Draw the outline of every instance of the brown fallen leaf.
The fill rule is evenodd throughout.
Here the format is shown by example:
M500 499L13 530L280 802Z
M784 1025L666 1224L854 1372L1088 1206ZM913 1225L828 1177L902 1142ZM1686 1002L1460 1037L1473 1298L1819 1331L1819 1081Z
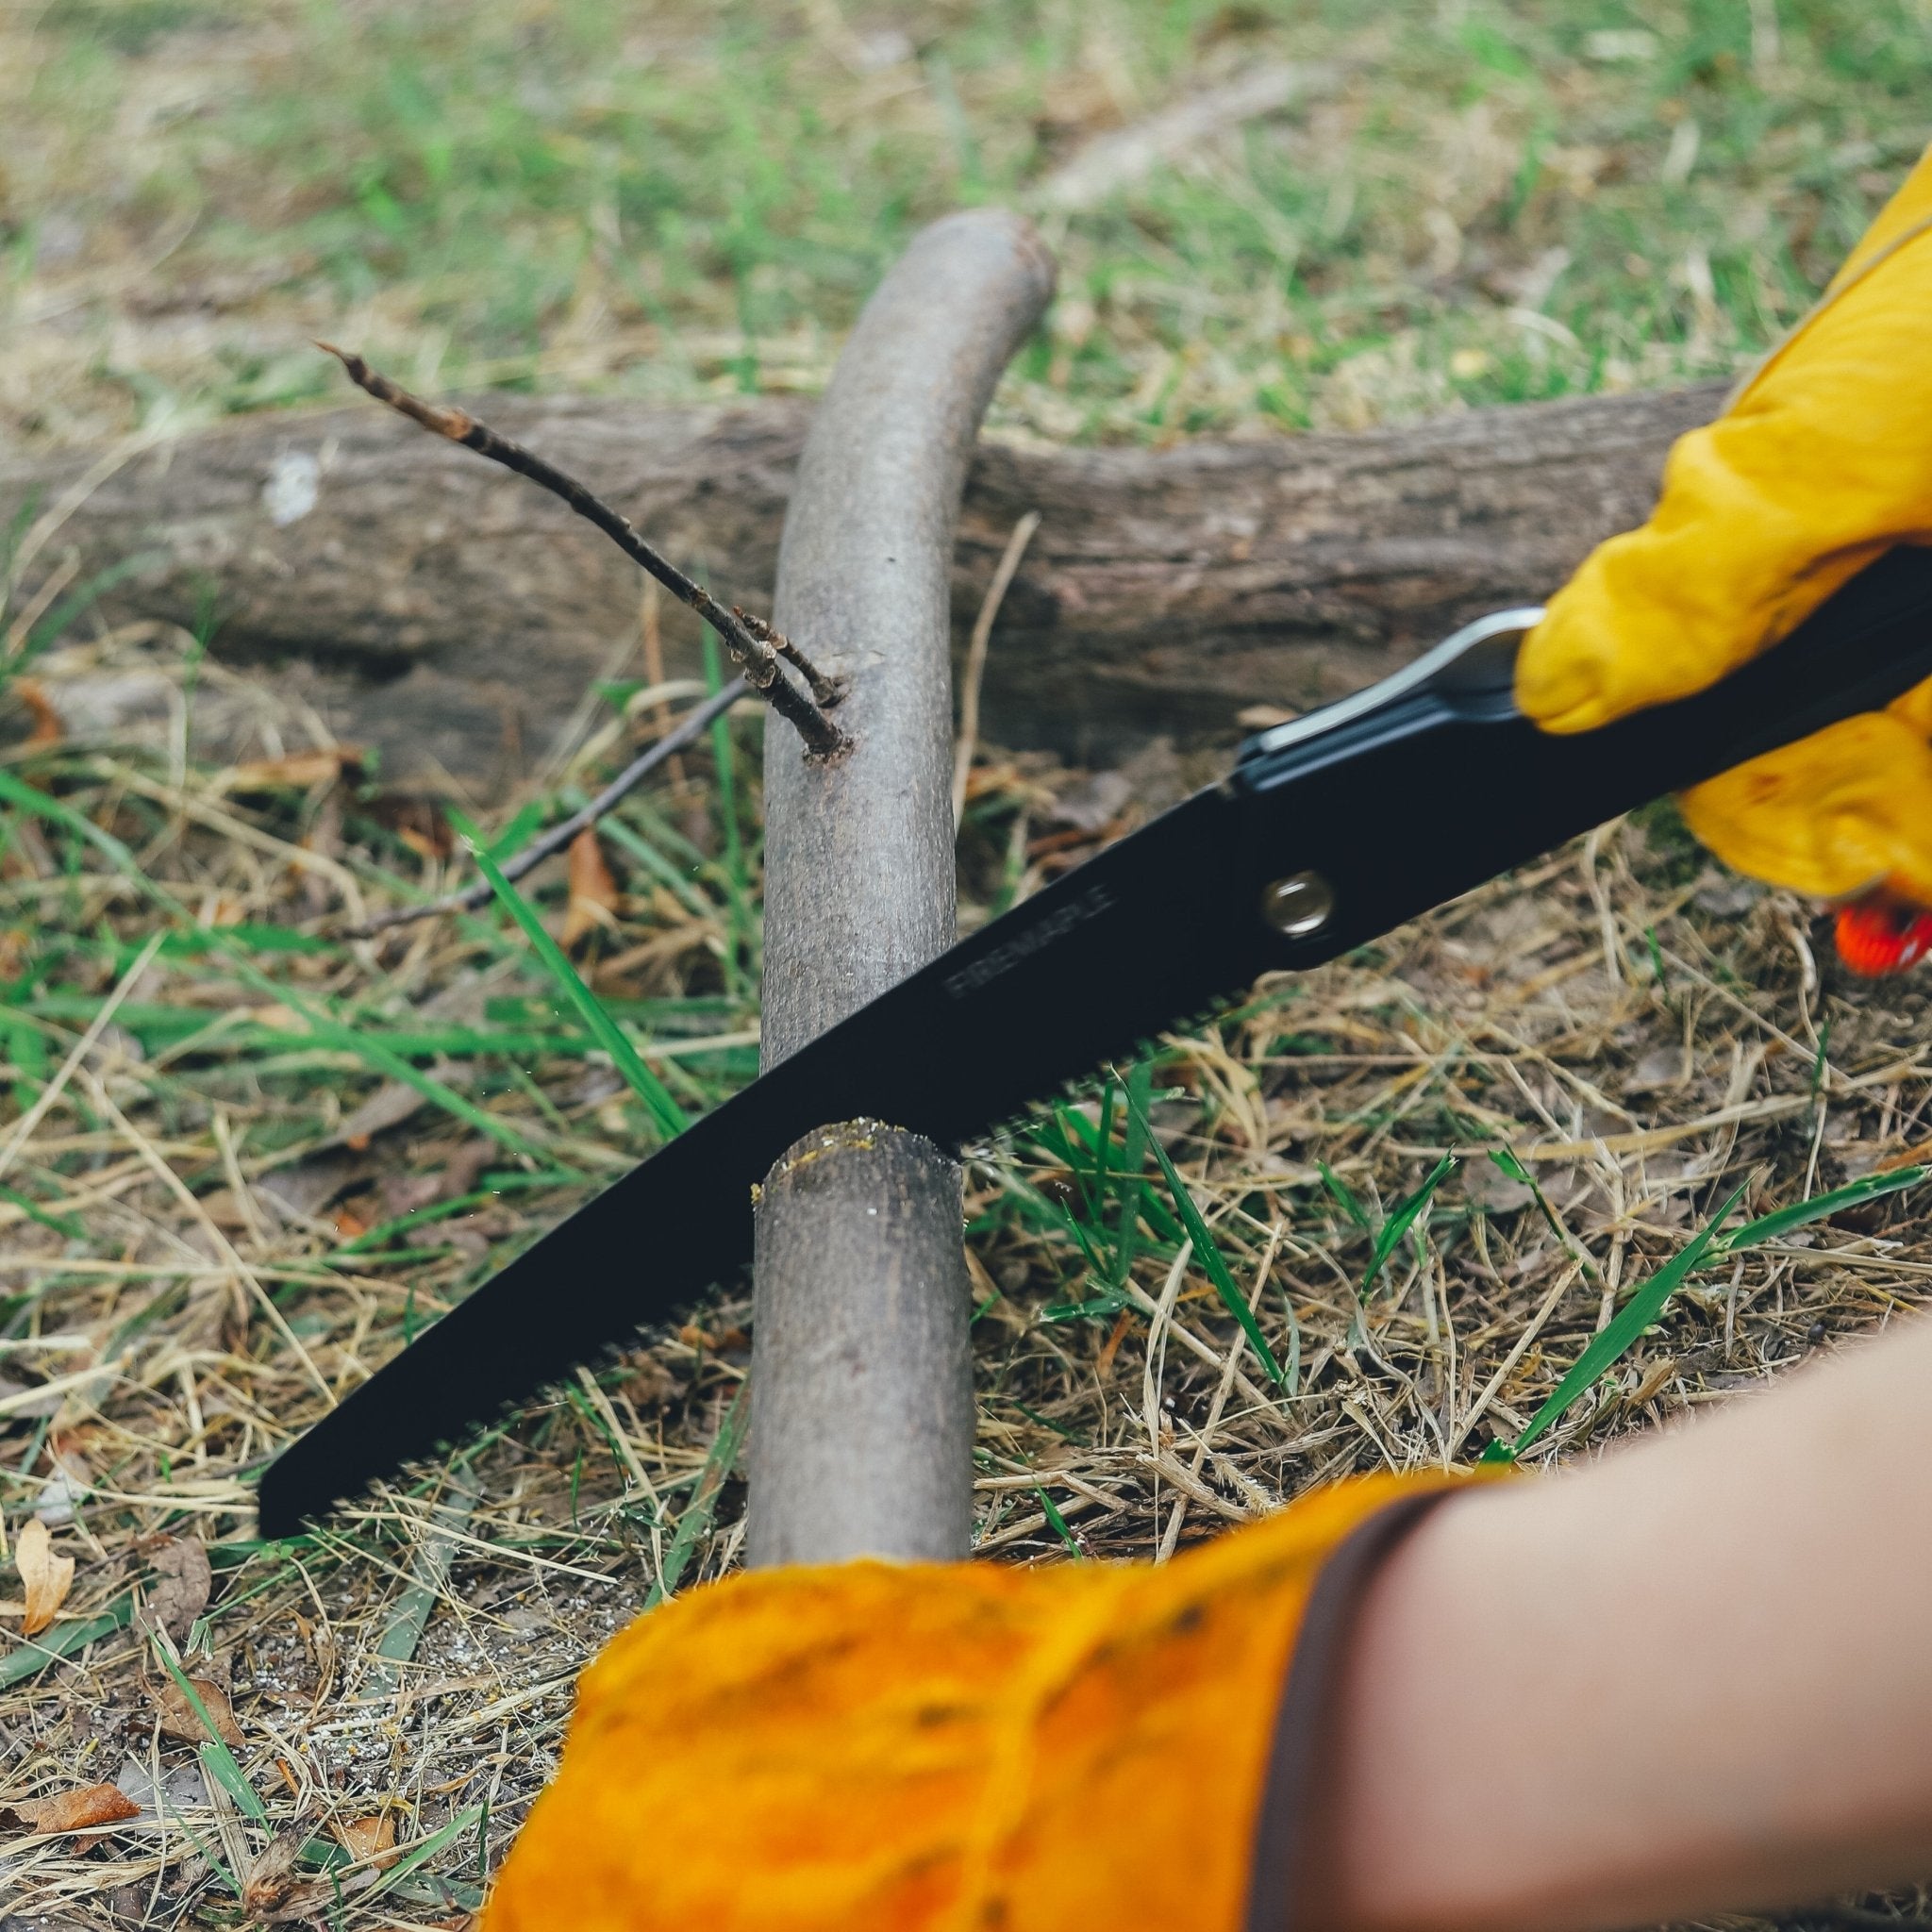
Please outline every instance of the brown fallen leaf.
M357 1240L376 1224L364 1218L352 1208L346 1205L338 1208L331 1218L336 1233L344 1241Z
M53 1553L50 1531L38 1517L29 1520L20 1532L15 1548L15 1560L25 1591L23 1635L32 1637L50 1625L72 1587L75 1560Z
M367 802L366 808L376 821L394 833L403 843L425 858L447 859L455 851L455 834L438 801L386 792Z
M408 1121L425 1105L425 1096L416 1089L400 1082L388 1083L341 1120L333 1138L356 1153L365 1151L374 1138ZM468 1085L471 1075L468 1068L440 1058L428 1070L439 1079L455 1086Z
M64 724L58 712L38 679L24 677L13 681L12 691L33 715L35 723L24 744L27 748L42 748L60 742L65 736Z
M360 770L363 759L358 748L341 746L328 749L316 749L238 764L223 775L223 789L242 792L279 790L304 790Z
M315 1879L296 1884L275 1903L250 1906L250 1923L267 1925L313 1924L333 1918L340 1920L341 1904L346 1897L363 1888L363 1877L374 1883L375 1874L353 1874L347 1880Z
M226 1687L212 1673L212 1668L206 1659L183 1664L183 1673L222 1740L234 1748L246 1742L236 1720ZM149 1684L163 1734L196 1744L208 1742L208 1727L172 1675L164 1674Z
M0 1814L9 1815L27 1831L39 1835L88 1830L134 1818L142 1808L113 1783L100 1783L42 1798L15 1800L0 1805Z
M146 1592L147 1607L155 1622L178 1644L185 1642L191 1628L208 1603L211 1590L211 1572L206 1549L198 1540L184 1537L164 1542L153 1553L150 1561L154 1575Z
M560 942L567 950L595 928L612 926L619 899L618 884L606 860L594 828L587 825L570 843L568 860L568 901Z
M249 1867L243 1882L242 1904L253 1917L264 1917L290 1904L297 1892L306 1890L294 1870L308 1838L307 1830L299 1826L280 1832Z
M373 1859L377 1869L385 1869L394 1862L393 1849L396 1834L395 1816L391 1811L346 1821L337 1821L336 1834L343 1847L355 1860Z
M460 1145L449 1156L439 1178L439 1198L447 1200L458 1198L475 1191L481 1174L498 1155L496 1143L479 1137Z
M750 1346L750 1336L743 1327L736 1325L715 1332L708 1330L697 1324L685 1324L678 1330L678 1340L687 1346L715 1354L724 1354L746 1349Z

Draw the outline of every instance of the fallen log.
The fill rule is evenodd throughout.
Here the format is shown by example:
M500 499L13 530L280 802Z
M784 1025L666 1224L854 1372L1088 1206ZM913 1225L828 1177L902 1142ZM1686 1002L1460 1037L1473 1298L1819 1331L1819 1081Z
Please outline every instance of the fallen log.
M1160 732L1191 741L1232 736L1238 711L1258 702L1300 708L1371 680L1481 609L1543 597L1596 541L1646 514L1672 439L1716 413L1721 387L1482 409L1398 429L1180 443L1165 449L1052 450L983 442L973 461L951 575L955 642L963 639L1014 523L1031 509L1043 517L1002 608L983 685L982 732L992 741L1102 759ZM245 420L136 455L101 477L98 453L0 461L0 528L96 478L38 556L41 571L71 557L79 580L141 558L98 602L102 617L192 623L212 597L218 656L263 665L288 690L311 701L341 739L382 746L391 778L450 771L485 784L535 764L637 625L639 583L630 564L558 506L376 410L356 408ZM781 527L811 409L801 401L681 407L566 396L490 399L490 416L508 434L565 464L729 601L768 608ZM694 637L669 625L674 669L694 661Z

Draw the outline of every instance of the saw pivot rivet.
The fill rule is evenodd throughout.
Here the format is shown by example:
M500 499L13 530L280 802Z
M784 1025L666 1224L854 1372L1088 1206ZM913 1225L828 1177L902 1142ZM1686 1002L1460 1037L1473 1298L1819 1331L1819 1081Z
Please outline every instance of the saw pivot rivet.
M1310 869L1277 879L1265 886L1260 899L1263 921L1285 938L1297 939L1312 936L1326 924L1334 912L1335 895L1331 885L1323 874Z

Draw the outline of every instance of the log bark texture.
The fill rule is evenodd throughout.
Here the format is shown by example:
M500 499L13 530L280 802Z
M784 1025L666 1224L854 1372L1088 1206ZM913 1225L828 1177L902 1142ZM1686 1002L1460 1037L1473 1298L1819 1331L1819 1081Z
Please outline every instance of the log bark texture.
M1233 736L1238 710L1257 701L1304 707L1370 681L1482 609L1544 598L1595 541L1648 513L1673 438L1716 413L1724 391L1712 387L1523 406L1385 430L1181 443L1166 449L1053 450L983 442L973 458L952 568L952 628L960 646L1012 525L1030 508L1044 517L1003 607L986 675L982 729L991 741L1103 759L1160 732L1192 741ZM105 615L192 621L209 594L220 616L216 654L270 665L348 741L382 745L391 776L432 776L442 767L485 786L536 760L637 622L640 574L608 544L527 485L369 406L232 424L136 457L95 487L41 555L43 567L72 551L84 576L138 556L145 560L102 600ZM609 398L491 396L482 408L494 425L568 466L729 601L765 609L811 407L787 400L676 408ZM29 500L52 505L84 475L96 455L0 461L0 528Z
M870 301L841 356L805 447L778 563L774 621L848 690L835 715L853 743L830 760L813 758L774 720L767 724L762 1064L774 1064L943 951L955 939L957 892L951 801L950 566L966 463L999 375L1051 298L1053 261L1027 223L996 210L955 214L921 232ZM803 1141L774 1166L760 1193L755 1255L748 1560L755 1564L837 1560L863 1554L907 1558L963 1557L970 1544L973 1407L959 1171L935 1145L889 1123L838 1122Z

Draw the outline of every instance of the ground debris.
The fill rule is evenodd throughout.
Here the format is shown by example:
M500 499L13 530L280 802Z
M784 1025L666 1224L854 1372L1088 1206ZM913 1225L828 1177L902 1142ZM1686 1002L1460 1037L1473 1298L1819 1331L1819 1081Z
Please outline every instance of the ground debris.
M507 1422L457 1463L372 1492L287 1545L255 1541L252 1472L512 1253L657 1144L657 1130L506 920L443 920L362 946L337 939L350 887L309 869L312 797L291 788L213 793L211 774L62 742L42 749L1 878L0 1149L78 1055L0 1178L0 1335L8 1343L0 1505L39 1631L0 1647L0 1778L41 1794L113 1765L130 1871L67 1856L25 1874L14 1910L42 1921L87 1909L123 1926L187 1919L327 1920L340 1884L346 1924L445 1925L472 1910L555 1758L580 1670L661 1584L687 1591L737 1562L745 1496L731 1449L750 1337L747 1298L726 1291ZM1610 828L1310 974L1267 980L1219 1019L974 1150L964 1166L978 1390L977 1549L989 1560L1162 1555L1350 1472L1463 1464L1520 1432L1613 1309L1681 1247L1740 1182L1755 1215L1926 1157L1925 984L1854 985L1804 933L1811 909L1777 893L1701 907L1707 867L1666 808ZM757 1063L758 763L741 730L728 821L709 745L614 812L599 841L616 890L578 955L649 1068L695 1114L752 1078ZM1564 1458L1752 1387L1924 1301L1932 1274L1928 1204L1910 1191L1874 1195L1693 1277L1602 1387L1536 1446ZM1139 782L989 748L972 772L958 857L969 924L1038 887L1148 808ZM452 854L412 846L370 800L349 799L328 850L368 908L442 892ZM525 882L546 923L568 910L562 860ZM583 791L629 752L630 719L568 781ZM173 1643L207 1717L155 1655ZM1254 1331L1205 1260L1212 1247Z

